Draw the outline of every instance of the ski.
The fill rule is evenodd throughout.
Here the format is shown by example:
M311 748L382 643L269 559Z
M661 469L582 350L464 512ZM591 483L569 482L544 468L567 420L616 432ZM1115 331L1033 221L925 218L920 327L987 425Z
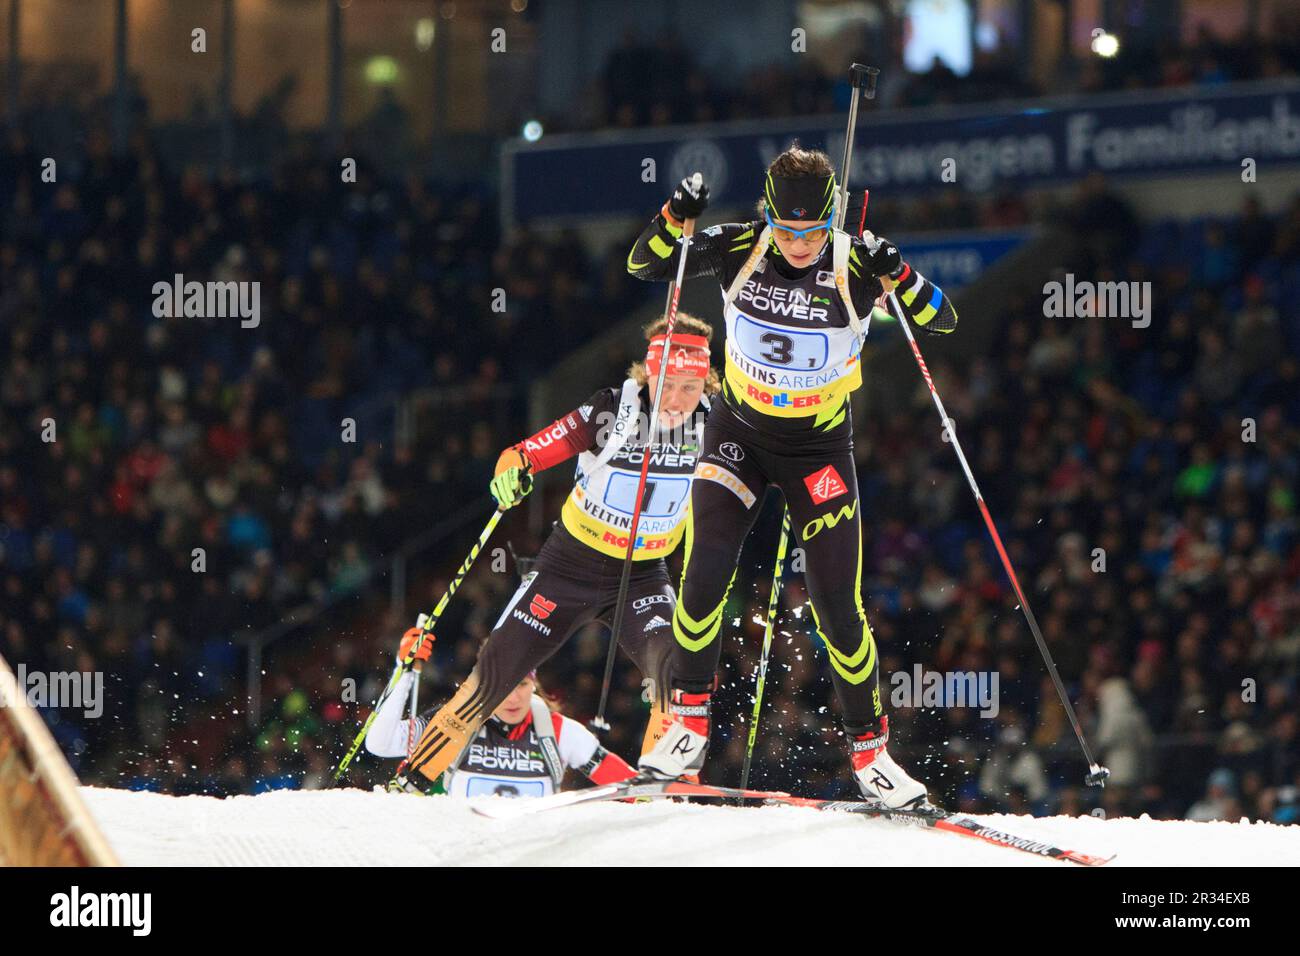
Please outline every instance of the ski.
M475 804L472 809L476 814L495 819L514 819L564 807L607 801L663 798L679 796L707 799L741 800L781 802L800 799L783 792L754 790L707 785L681 780L653 780L642 778L633 779L598 787L562 792L534 799L497 800L489 804Z
M1102 866L1115 858L1085 853L1018 836L980 822L972 817L955 814L930 805L923 809L891 809L877 803L798 797L787 793L715 786L680 780L658 781L634 778L616 784L565 792L530 800L500 800L472 807L476 814L495 819L514 819L564 807L607 801L685 797L704 799L761 801L769 805L793 806L830 812L851 813L976 839L995 845L1039 856L1087 866Z
M1059 847L1046 842L1020 837L983 823L971 817L955 814L933 806L917 810L891 809L877 803L828 800L787 796L775 796L764 799L767 804L798 806L832 812L848 812L977 839L994 845L1017 850L1035 855L1074 863L1085 866L1101 866L1114 859L1114 855L1106 857Z

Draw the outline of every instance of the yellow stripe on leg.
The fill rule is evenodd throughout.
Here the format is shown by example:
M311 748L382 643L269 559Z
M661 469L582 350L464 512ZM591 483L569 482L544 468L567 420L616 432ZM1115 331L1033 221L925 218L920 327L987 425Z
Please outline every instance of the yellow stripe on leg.
M673 633L679 645L691 652L698 652L711 644L719 632L727 597L735 578L735 569L721 600L714 609L698 621L685 611L682 598L685 594L687 577L690 570L693 547L695 514L693 508L686 521L684 561L680 592L673 614Z
M873 635L867 622L861 594L862 555L861 523L858 519L857 550L858 554L853 589L854 602L857 616L862 622L861 641L852 654L845 654L835 647L822 630L815 605L809 602L817 632L828 652L828 658L832 666L848 684L860 684L869 678L875 670L877 653Z

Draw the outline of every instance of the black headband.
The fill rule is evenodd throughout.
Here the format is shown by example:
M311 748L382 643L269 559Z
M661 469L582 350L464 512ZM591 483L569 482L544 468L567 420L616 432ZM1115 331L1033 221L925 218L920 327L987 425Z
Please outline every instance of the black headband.
M790 177L773 176L769 171L766 177L764 197L772 219L790 221L817 221L829 219L833 211L835 196L835 175Z

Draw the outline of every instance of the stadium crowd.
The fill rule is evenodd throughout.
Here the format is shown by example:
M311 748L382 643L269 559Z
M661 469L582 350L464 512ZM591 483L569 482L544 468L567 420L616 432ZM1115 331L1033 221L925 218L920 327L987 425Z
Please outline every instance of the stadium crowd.
M524 432L522 389L501 410L487 398L499 384L525 384L616 316L649 302L647 291L622 275L626 245L591 260L572 236L497 235L491 196L372 176L345 187L309 161L288 162L255 184L164 168L141 136L127 158L113 158L102 136L89 136L83 163L43 184L33 149L15 132L0 155L0 654L33 670L104 673L104 717L51 708L45 716L86 782L218 795L321 784L383 677L404 622L386 615L385 558L408 536L482 500L498 449ZM1156 317L1144 330L1113 320L1047 320L1036 297L1007 302L997 343L974 364L939 369L944 394L1088 731L1116 776L1100 799L1108 813L1293 820L1300 777L1296 683L1300 668L1300 545L1295 496L1300 460L1300 315L1300 199L1279 216L1250 205L1230 221L1141 225L1114 195L1094 192L1072 207L1081 275L1153 282ZM895 705L897 749L940 799L969 809L1089 811L1098 795L1073 786L1082 775L1071 734L946 446L930 439L928 399L918 391L913 408L858 419L868 613L881 648L883 691L914 668L998 674L1000 710ZM794 574L788 589L754 782L848 795L829 689ZM736 780L774 530L755 534L741 567L756 569L734 589L718 714L721 735L705 779ZM478 568L441 629L427 698L448 691L514 585L514 569ZM153 285L175 276L260 282L261 323L155 315ZM313 603L335 605L265 661L266 718L249 731L242 638ZM595 706L604 636L593 628L542 671L543 681L575 717ZM408 442L366 408L383 408L387 396L433 387L456 397L452 408ZM621 667L609 744L631 758L645 717L637 674ZM455 544L411 583L412 604L436 594L460 559ZM957 199L975 225L1030 212ZM510 533L521 555L538 546L517 524ZM357 419L358 441L341 439L346 418ZM506 289L508 310L491 310L496 288Z
M1218 85L1233 82L1293 77L1300 74L1300 14L1278 7L1268 30L1222 38L1202 23L1191 43L1164 37L1155 45L1122 38L1118 54L1110 58L1088 55L1061 61L1055 76L1047 84L1034 79L1026 52L1010 47L976 51L970 72L959 76L938 58L926 73L909 74L898 71L882 77L880 106L915 107L994 102L1063 94ZM630 32L607 57L601 72L597 101L586 123L576 114L546 119L548 130L618 128L813 115L844 111L851 95L845 77L828 74L818 57L797 57L794 65L774 62L722 79L699 62L706 51L691 50L678 35L670 32L647 38ZM865 53L855 58L867 63L875 60Z
M574 242L543 242L527 234L499 244L492 210L479 195L435 191L419 181L377 184L363 168L354 192L316 166L285 164L272 180L246 185L163 168L143 138L124 160L111 156L104 135L90 135L81 168L61 170L58 184L41 183L39 158L17 131L0 152L0 512L0 652L33 670L105 673L105 717L87 722L55 709L48 715L58 737L88 778L171 788L202 785L185 774L250 783L257 754L236 743L242 726L243 639L301 607L336 599L344 612L364 599L383 558L412 533L482 494L501 440L493 423L522 421L521 389L503 389L503 366L522 381L542 367L541 339L567 351L628 293L624 284L606 299ZM179 274L187 280L247 281L259 285L260 316L254 328L236 316L158 316L153 285ZM428 446L396 442L389 399L418 387L444 396L445 421ZM495 288L505 288L512 308L493 315L487 299ZM343 438L348 420L355 421L356 442Z

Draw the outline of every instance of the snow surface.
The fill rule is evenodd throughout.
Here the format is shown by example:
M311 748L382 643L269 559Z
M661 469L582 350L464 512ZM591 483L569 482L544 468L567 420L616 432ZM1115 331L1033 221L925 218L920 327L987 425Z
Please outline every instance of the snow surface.
M608 803L561 809L515 820L492 820L471 812L472 802L508 799L482 796L469 801L350 790L277 792L223 799L84 787L80 792L125 865L423 865L838 865L1042 866L1073 870L1078 867L959 836L848 815L791 807L743 807L657 802L636 804ZM1110 866L1300 865L1300 827L1258 823L1203 823L1118 819L989 815L978 818L1014 834L1097 855L1119 854Z

